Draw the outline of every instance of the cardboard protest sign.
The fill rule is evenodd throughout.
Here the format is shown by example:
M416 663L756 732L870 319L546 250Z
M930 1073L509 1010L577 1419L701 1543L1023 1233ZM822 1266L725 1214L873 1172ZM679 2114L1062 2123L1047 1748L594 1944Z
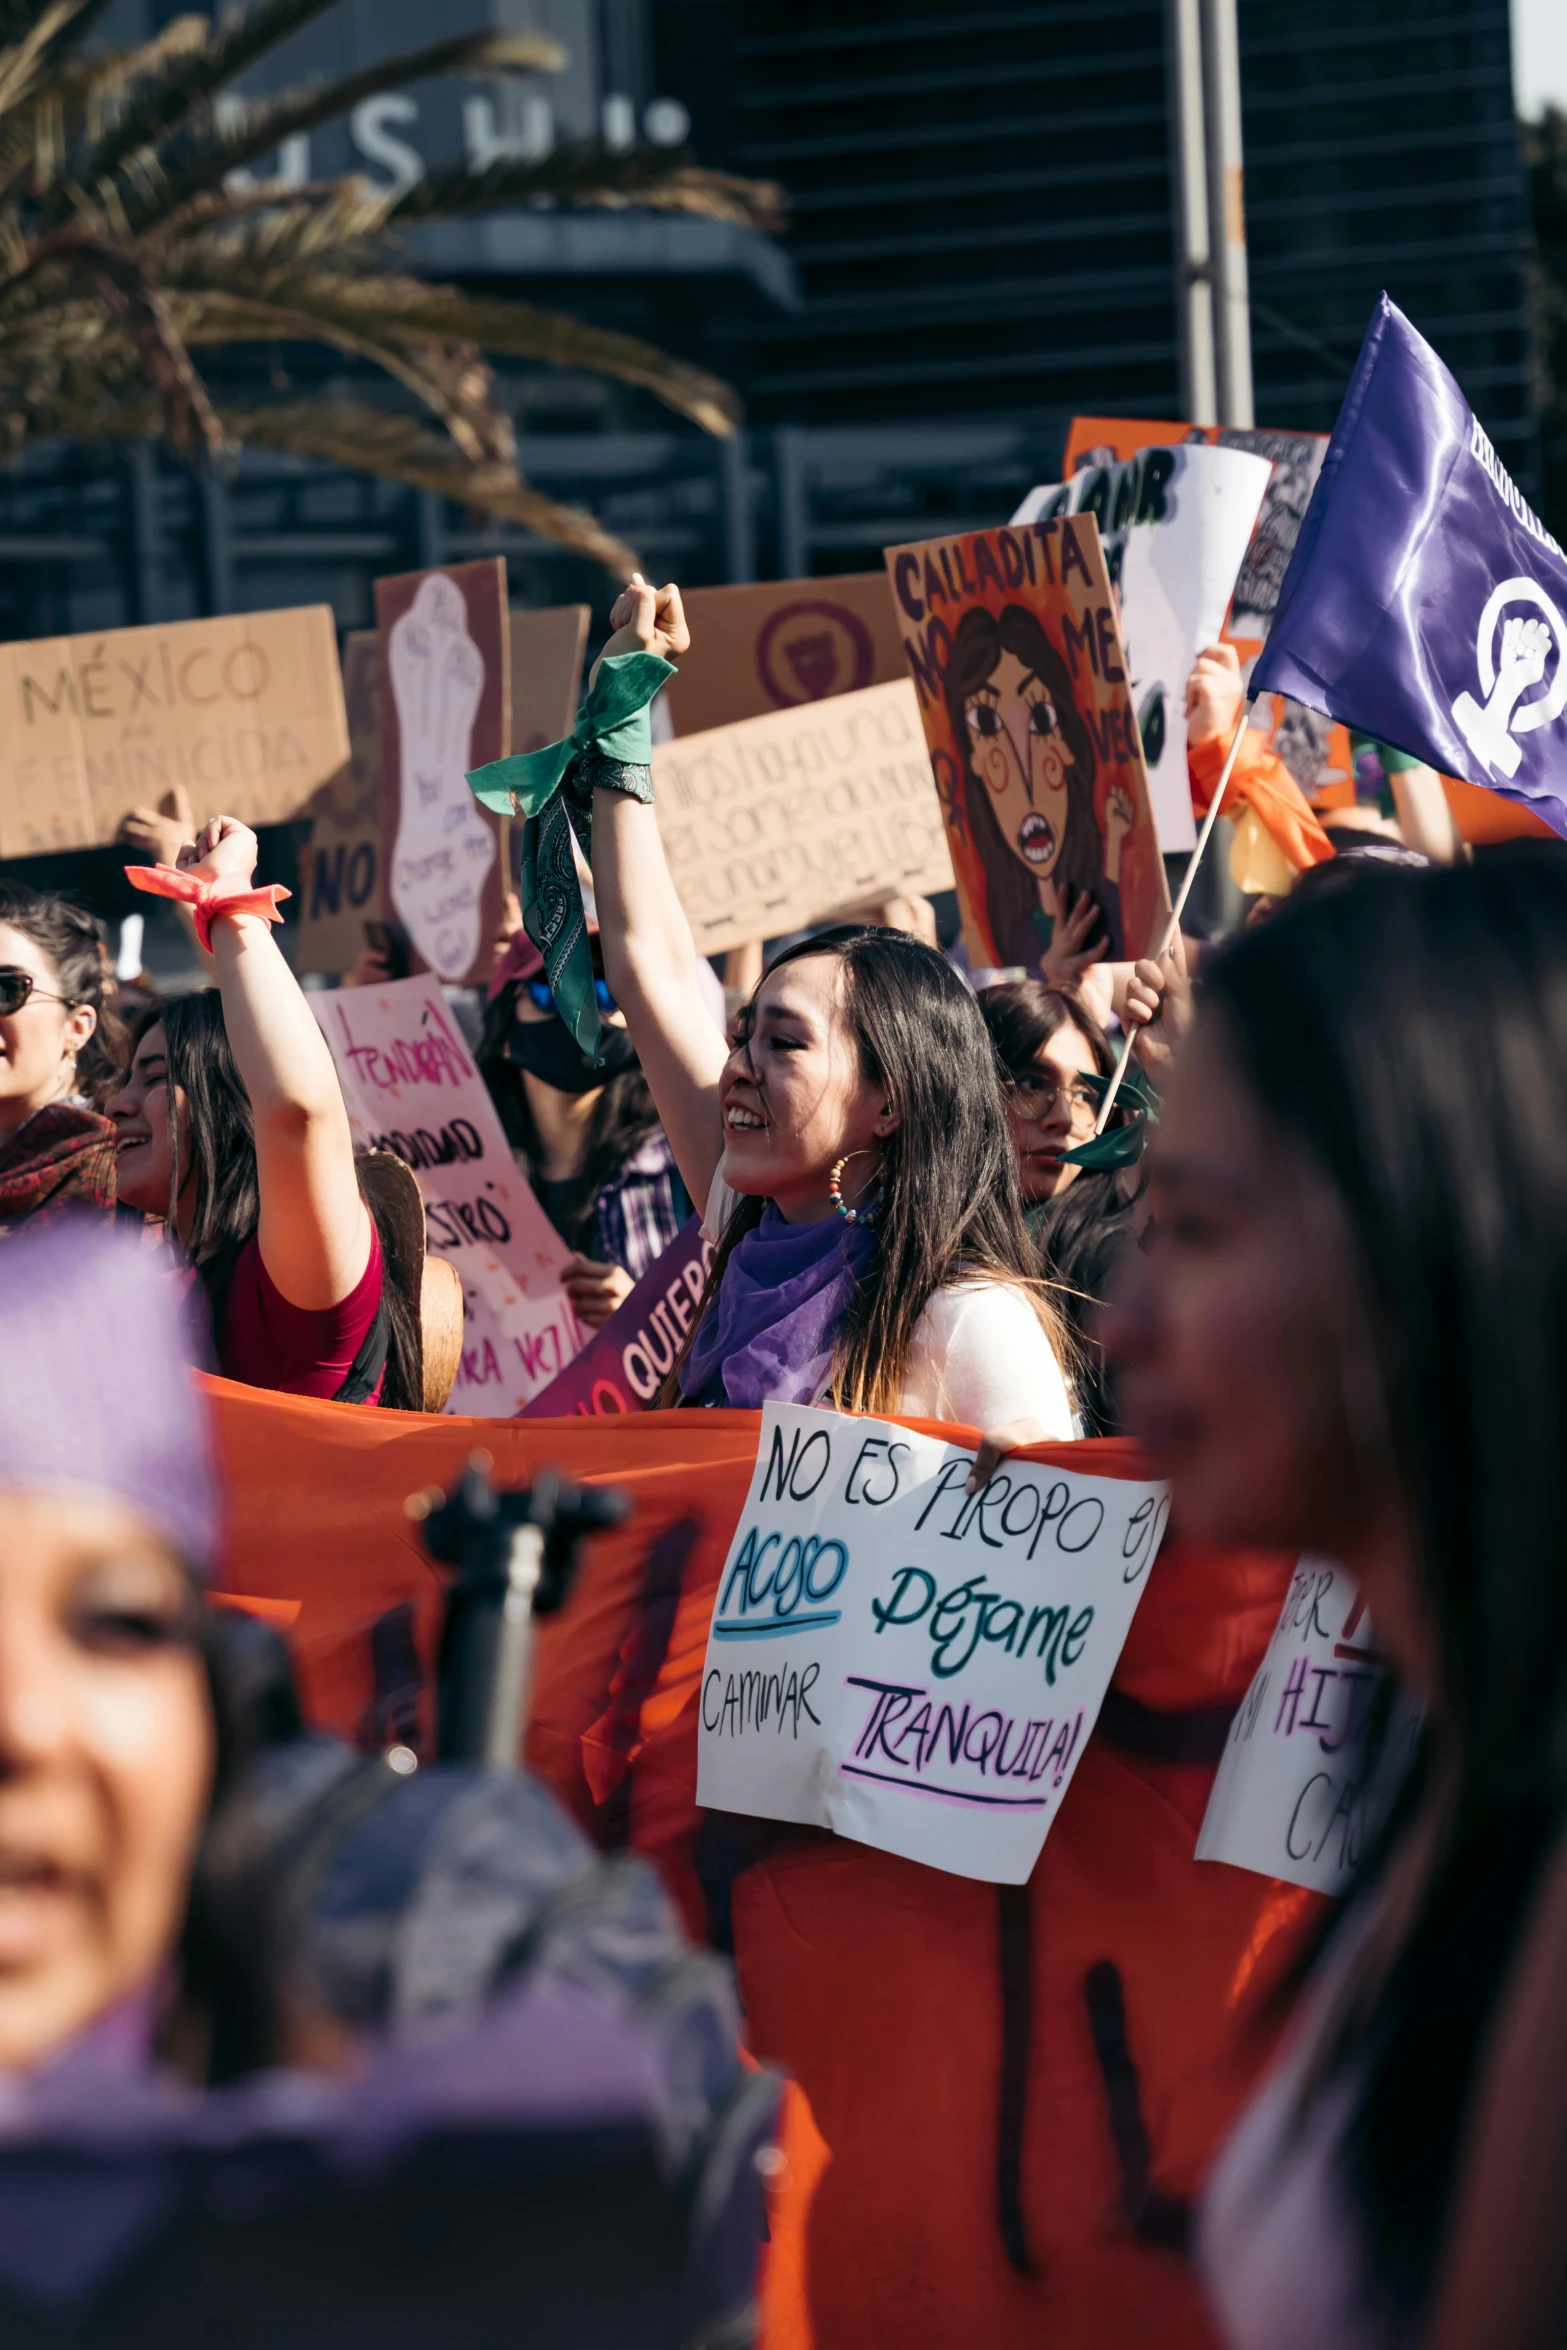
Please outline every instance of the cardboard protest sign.
M1168 1489L1159 1482L1101 1479L1014 1460L976 1496L964 1496L973 1452L894 1424L776 1403L764 1409L755 1470L718 1587L700 1694L698 1804L816 1826L958 1875L1007 1884L1027 1881L1094 1724L1166 1525Z
M1273 469L1221 635L1235 646L1244 669L1249 670L1267 638L1282 583L1327 449L1327 435L1262 428L1201 427L1166 421L1076 417L1070 425L1063 462L1064 474L1113 465L1153 446L1206 445L1261 456ZM1261 696L1250 720L1319 811L1353 803L1357 795L1348 731L1282 695Z
M336 975L351 969L366 944L365 922L386 920L380 856L381 753L380 734L380 646L374 631L349 633L343 644L342 670L350 749L347 765L321 787L310 802L311 838L299 851L299 927L295 966L299 971Z
M676 734L684 736L903 677L904 671L899 629L884 572L692 590L683 597L693 643L663 695Z
M1134 959L1155 950L1170 904L1113 597L1095 518L1067 516L1052 521L887 549L886 556L948 833L971 965L1037 970L1051 943L1064 889L1096 899L1111 960Z
M0 857L110 844L125 814L182 785L189 793L198 823L225 812L253 826L286 821L302 813L314 792L347 765L349 748L332 613L324 606L0 645Z
M912 686L905 679L653 747L656 810L669 867L701 954L803 928L837 913L904 893L922 895L953 886L952 864Z
M693 1218L636 1284L622 1304L598 1330L564 1372L530 1402L523 1417L599 1416L638 1413L649 1408L679 1355L696 1313L713 1253L697 1217Z
M1012 526L1090 511L1098 521L1111 583L1116 595L1159 843L1164 854L1190 851L1196 839L1187 761L1186 684L1198 653L1220 634L1270 478L1268 462L1238 450L1180 446L1151 448L1122 464L1083 468L1062 484L1036 488L1012 517Z
M510 612L511 689L511 728L509 748L512 753L532 752L567 736L575 720L581 694L583 665L591 614L585 603Z
M381 851L382 757L380 727L380 639L375 632L354 632L344 641L343 674L351 750L350 764L311 800L312 838L300 851L299 971L337 975L350 969L366 944L365 923L387 920ZM534 750L569 733L577 709L590 612L585 604L511 612L511 751Z
M1231 1726L1196 1847L1196 1858L1225 1862L1334 1896L1345 1890L1361 1852L1381 1820L1418 1725L1412 1710L1400 1701L1380 1767L1373 1777L1368 1737L1374 1706L1389 1679L1353 1576L1325 1559L1301 1558L1270 1644Z
M504 822L483 809L466 786L468 770L505 755L510 745L510 635L504 558L376 581L376 614L382 652L382 851L386 893L393 912L408 933L417 963L450 982L479 983L487 978L502 915L506 871Z
M425 1203L430 1249L449 1257L461 1279L465 1303L464 1354L449 1409L458 1414L512 1417L572 1359L583 1337L558 1277L568 1252L519 1171L487 1091L453 1018L438 980L423 975L381 987L318 992L309 998L335 1061L357 1147L392 1150L414 1170Z

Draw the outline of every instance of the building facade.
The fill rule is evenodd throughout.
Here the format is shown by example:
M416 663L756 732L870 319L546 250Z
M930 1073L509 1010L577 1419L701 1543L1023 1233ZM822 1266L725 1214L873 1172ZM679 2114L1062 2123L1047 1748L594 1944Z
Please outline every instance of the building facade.
M783 183L793 216L782 244L722 224L625 213L511 212L420 232L417 265L642 333L725 374L747 400L747 431L723 444L673 421L646 396L541 369L506 376L526 473L547 493L589 505L661 574L706 581L866 568L889 540L994 521L1055 468L1073 411L1172 416L1179 404L1163 0L447 0L439 27L541 25L571 53L566 72L502 85L456 81L380 95L275 160L285 178L360 169L385 185L457 159L536 154L575 136L692 147L704 162ZM1239 0L1257 421L1327 430L1378 291L1385 285L1448 360L1521 486L1537 476L1525 294L1526 229L1504 5L1461 0ZM506 552L518 601L607 600L610 584L577 558L398 486L273 457L246 457L232 477L192 474L161 449L40 448L0 475L0 634L30 636L305 601L330 601L343 627L366 624L376 574L477 553ZM258 89L430 40L423 0L344 0L271 60ZM251 388L342 382L340 360L292 348L257 350L221 362ZM105 38L155 31L189 0L116 0Z

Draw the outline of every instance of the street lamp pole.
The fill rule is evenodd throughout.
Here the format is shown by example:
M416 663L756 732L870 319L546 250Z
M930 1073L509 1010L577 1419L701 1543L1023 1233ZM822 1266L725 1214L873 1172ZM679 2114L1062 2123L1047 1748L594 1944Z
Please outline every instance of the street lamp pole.
M1213 264L1213 313L1219 418L1224 424L1250 429L1255 423L1252 374L1247 247L1246 241L1239 48L1235 0L1200 0L1207 144L1208 203Z
M1213 286L1200 0L1166 0L1166 44L1173 174L1176 281L1182 413L1189 422L1205 426L1219 419L1213 308Z

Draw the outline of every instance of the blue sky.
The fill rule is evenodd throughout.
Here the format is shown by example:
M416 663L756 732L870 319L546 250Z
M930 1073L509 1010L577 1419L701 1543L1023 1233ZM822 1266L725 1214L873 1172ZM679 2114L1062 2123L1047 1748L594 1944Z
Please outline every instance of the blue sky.
M1520 114L1535 116L1547 102L1567 112L1567 0L1512 0L1512 37L1515 95Z

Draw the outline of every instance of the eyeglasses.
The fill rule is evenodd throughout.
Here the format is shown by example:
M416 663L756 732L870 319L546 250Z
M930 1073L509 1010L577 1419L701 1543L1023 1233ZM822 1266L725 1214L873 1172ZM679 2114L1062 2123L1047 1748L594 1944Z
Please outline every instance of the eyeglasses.
M1062 1080L1039 1071L1010 1075L1006 1081L1008 1093L1024 1116L1036 1120L1049 1115L1058 1103L1064 1101L1071 1125L1093 1127L1098 1115L1099 1095L1084 1079Z
M73 1007L79 1000L64 997L39 988L30 973L18 967L0 967L0 1018L17 1014L30 1000L55 1002Z
M556 1007L555 991L546 980L535 978L527 983L527 991L532 1004L542 1012L552 1012ZM601 979L594 979L594 998L600 1012L614 1012L617 1007L607 984Z

